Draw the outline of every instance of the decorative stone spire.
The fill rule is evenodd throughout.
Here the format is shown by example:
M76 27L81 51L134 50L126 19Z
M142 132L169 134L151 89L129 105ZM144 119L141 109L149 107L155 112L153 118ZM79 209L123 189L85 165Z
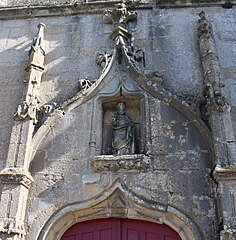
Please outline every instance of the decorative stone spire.
M107 23L113 24L114 28L114 29L110 36L111 36L112 40L116 40L118 38L120 44L126 44L127 41L130 40L131 36L127 28L127 23L130 21L135 21L137 18L137 13L134 11L130 11L127 9L127 5L124 3L120 3L118 4L117 4L115 9L113 10L107 10L105 13L104 18L104 22Z
M34 121L34 124L38 123L37 122L36 116L36 112L38 108L39 100L38 96L40 88L40 85L42 73L44 69L44 60L45 56L44 45L44 30L45 26L42 22L38 26L39 30L37 35L34 39L29 53L29 63L26 69L26 70L30 72L30 76L26 93L23 97L24 99L20 105L19 105L17 110L15 114L15 120L20 121L29 118L29 119Z
M228 108L228 104L225 98L222 93L222 89L224 85L221 81L220 70L217 52L212 34L212 29L205 16L205 12L202 11L199 15L200 16L199 23L199 40L198 40L200 48L200 52L204 75L205 95L207 107L207 114L210 114L209 111L223 112Z
M235 211L236 181L235 183L236 175L236 154L234 133L230 113L230 108L222 92L224 86L221 81L219 61L211 27L206 18L204 12L201 12L199 22L199 37L198 41L200 49L200 57L201 59L204 77L206 105L206 109L211 130L214 148L215 164L216 164L212 172L215 180L217 182L218 204L219 211L221 215L220 218L222 222L217 224L224 226L219 228L220 234L220 239L223 240L236 239L235 218Z
M29 55L29 63L26 69L29 73L29 79L24 93L22 98L23 100L19 106L14 116L15 118L15 123L12 130L8 153L5 168L0 173L0 183L6 187L4 187L0 197L1 201L0 208L0 239L19 240L24 240L26 235L25 226L25 213L28 193L33 179L29 172L29 163L32 139L35 125L37 121L36 112L38 108L39 100L38 96L40 88L41 79L44 68L44 61L45 53L43 45L44 41L44 24L39 24L38 26L39 30L37 35L33 42ZM8 208L4 207L6 203L11 203ZM14 187L14 191L10 190Z

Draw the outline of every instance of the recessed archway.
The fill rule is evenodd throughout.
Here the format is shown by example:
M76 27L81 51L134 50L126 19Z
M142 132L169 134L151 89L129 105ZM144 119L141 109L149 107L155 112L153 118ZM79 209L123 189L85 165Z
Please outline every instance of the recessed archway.
M78 202L68 205L63 208L58 210L55 214L50 217L39 233L37 240L46 240L50 239L61 240L62 236L66 233L66 231L72 227L82 223L99 219L107 219L111 218L126 219L138 220L142 222L146 222L155 224L155 226L161 225L162 226L166 226L170 229L178 233L180 237L179 239L186 240L206 240L201 230L191 218L175 207L155 202L149 201L140 197L129 191L120 179L117 179L110 187L100 194L84 202ZM65 240L74 240L72 237ZM170 240L176 240L174 239L167 239Z
M181 240L181 239L177 232L176 232L168 226L164 224L159 224L150 222L131 219L113 218L106 218L104 219L100 219L82 222L74 225L67 230L64 234L60 240L122 240Z

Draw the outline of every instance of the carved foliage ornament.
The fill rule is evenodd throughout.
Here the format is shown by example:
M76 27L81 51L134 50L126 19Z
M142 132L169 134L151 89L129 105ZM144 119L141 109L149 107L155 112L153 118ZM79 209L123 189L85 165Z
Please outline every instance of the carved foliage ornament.
M97 59L96 63L102 67L102 74L106 71L112 58L113 53L107 54L109 53L103 52L105 53L99 53ZM85 79L80 79L79 82L80 92L81 90L82 94L85 94L88 89L95 84L98 80L99 79L93 80L89 80L91 79L83 78Z
M134 11L128 11L127 7L125 3L119 3L121 4L117 4L115 9L113 10L107 10L105 13L104 17L104 21L107 23L112 23L115 27L120 26L125 28L127 27L127 23L128 21L132 21L137 19L137 13Z

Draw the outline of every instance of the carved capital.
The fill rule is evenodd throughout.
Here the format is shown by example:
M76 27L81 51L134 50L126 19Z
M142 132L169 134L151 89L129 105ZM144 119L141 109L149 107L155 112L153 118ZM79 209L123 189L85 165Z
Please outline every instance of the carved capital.
M16 234L20 237L25 236L26 234L24 223L25 222L16 219L6 218L0 218L0 233L12 234Z
M217 164L214 169L213 172L213 176L216 181L225 180L236 180L236 165L234 165L223 167L219 164Z
M96 172L109 171L115 172L118 171L128 171L126 170L133 171L146 171L151 168L151 158L143 154L136 154L134 155L119 155L121 156L108 155L96 156L92 161L92 165L94 169Z
M6 168L1 171L0 172L0 180L2 183L13 184L20 184L26 187L26 188L30 188L31 185L33 181L34 181L32 175L31 177L30 173L25 170L21 168Z

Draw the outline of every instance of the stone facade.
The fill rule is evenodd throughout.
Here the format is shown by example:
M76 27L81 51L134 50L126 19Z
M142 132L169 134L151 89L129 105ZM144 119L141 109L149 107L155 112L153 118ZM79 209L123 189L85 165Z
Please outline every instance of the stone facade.
M236 239L236 175L235 142L236 126L235 117L236 109L235 80L236 64L235 60L236 44L236 9L232 1L232 8L226 8L221 1L190 1L107 1L0 1L0 87L1 110L0 127L0 240L44 240L59 239L68 228L77 222L108 217L131 218L166 224L173 228L183 240ZM125 102L127 116L131 119L134 127L134 151L128 155L112 154L112 120L119 102Z

